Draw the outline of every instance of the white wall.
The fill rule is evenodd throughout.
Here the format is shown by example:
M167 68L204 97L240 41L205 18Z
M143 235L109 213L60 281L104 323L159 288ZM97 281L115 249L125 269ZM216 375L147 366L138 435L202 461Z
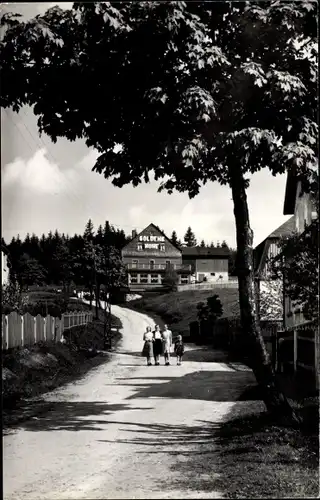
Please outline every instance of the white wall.
M196 275L196 280L199 281L201 276L205 276L207 278L207 282L211 282L209 283L220 281L224 281L222 282L228 281L229 277L228 272L218 272L214 275L216 276L212 276L210 272L197 272ZM221 276L222 276L222 278L218 278Z
M299 180L297 187L296 197L295 204L295 228L298 233L302 233L305 228L305 224L309 225L312 220L312 203L310 194L306 193L301 195L302 188L301 187L301 183Z
M5 253L1 251L1 267L2 281L2 285L6 284L9 280L9 270L7 261L7 257Z
M302 190L301 182L299 180L297 187L296 197L295 204L295 229L300 235L304 230L306 225L310 224L315 216L316 215L314 211L312 198L310 194L307 193L301 194ZM292 327L302 323L306 321L303 314L300 310L300 306L294 306L289 298L287 298L286 303L286 327ZM289 315L291 311L292 315Z

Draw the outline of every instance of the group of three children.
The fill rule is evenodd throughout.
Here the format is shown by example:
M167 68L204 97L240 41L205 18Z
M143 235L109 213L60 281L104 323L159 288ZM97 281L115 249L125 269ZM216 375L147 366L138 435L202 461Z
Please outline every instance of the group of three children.
M164 357L165 365L170 365L170 354L172 343L172 333L165 324L163 330L161 333L159 325L156 325L153 333L150 326L147 327L143 337L144 345L142 355L146 357L148 366L152 366L152 357L154 358L155 366L160 365L160 359L161 353ZM181 365L182 357L184 353L184 346L181 335L178 335L177 339L174 344L174 349L177 359L177 365Z

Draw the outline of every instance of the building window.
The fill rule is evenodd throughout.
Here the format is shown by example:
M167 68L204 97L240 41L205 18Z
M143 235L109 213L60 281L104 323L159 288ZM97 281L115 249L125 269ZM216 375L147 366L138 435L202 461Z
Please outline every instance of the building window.
M138 277L136 273L131 273L129 276L129 281L131 284L135 284L138 283Z
M151 283L156 284L158 284L159 283L158 274L151 274Z
M161 244L160 247L160 251L165 251L165 245Z
M144 283L142 284L148 283L148 274L140 274L140 283Z
M137 250L139 251L143 250L143 245L142 244L138 244L137 246Z
M172 261L168 260L166 262L166 268L169 268L171 266L171 262Z
M138 266L139 261L137 260L132 260L132 268L137 268Z
M150 268L151 270L154 269L155 261L154 260L150 260Z

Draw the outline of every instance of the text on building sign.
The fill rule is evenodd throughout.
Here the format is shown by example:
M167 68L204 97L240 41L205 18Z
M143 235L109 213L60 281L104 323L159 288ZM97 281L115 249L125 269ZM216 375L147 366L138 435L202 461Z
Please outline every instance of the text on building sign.
M164 242L164 237L162 236L144 235L140 235L139 237L139 241L150 242Z

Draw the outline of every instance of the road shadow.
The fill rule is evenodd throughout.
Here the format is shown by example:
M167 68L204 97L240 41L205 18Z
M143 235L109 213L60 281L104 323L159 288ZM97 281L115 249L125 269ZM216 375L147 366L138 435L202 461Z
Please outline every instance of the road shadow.
M137 407L127 404L113 404L90 401L76 402L49 402L37 401L30 404L19 410L20 414L24 412L24 416L25 420L10 425L10 423L3 427L3 435L11 434L13 430L42 431L102 431L110 424L102 418L120 411L135 410L145 410L152 409L152 407ZM32 415L27 415L31 410L30 406L32 406Z
M136 452L141 454L158 453L168 453L173 455L182 454L188 454L191 447L196 444L199 445L208 443L215 439L216 432L219 427L217 423L206 423L209 425L195 425L193 426L183 425L144 423L133 423L126 421L108 421L112 424L123 425L118 429L127 433L133 433L135 437L124 439L117 439L117 443L123 443L142 446L146 446L148 449ZM110 443L115 442L110 440L97 440L97 442L104 443ZM155 448L150 451L149 448Z
M134 393L125 399L130 400L140 398L150 398L154 397L178 399L189 399L224 402L261 400L261 396L257 388L254 376L251 371L247 372L221 371L197 371L185 375L173 377L158 377L154 372L154 377L136 378L137 384L134 383L134 378L126 379L131 381L127 384L125 381L119 385L129 385L135 389ZM147 382L144 385L139 380ZM159 383L162 379L163 383Z
M203 347L193 347L189 350L186 350L183 356L183 361L194 362L210 362L223 363L227 363L228 359L228 355L226 352L215 350L209 348Z
M135 423L120 421L113 422L120 426L119 430L128 437L121 439L117 436L117 442L133 446L136 454L141 456L141 460L149 461L151 466L164 459L174 474L169 474L163 484L163 492L178 490L190 495L190 492L222 492L225 498L290 498L296 496L295 479L306 481L309 476L310 481L305 484L305 494L301 497L313 498L316 487L316 473L318 465L318 453L312 464L307 457L308 453L300 455L305 464L296 459L294 448L304 447L304 437L293 430L274 428L269 415L265 412L255 412L249 408L242 408L241 417L237 416L240 402L223 422L217 422L198 420L193 425L179 424ZM114 443L109 440L97 440L97 444Z
M188 349L188 346L185 352L183 357L183 361L194 362L211 362L228 363L228 353L221 351L219 351L204 347L195 347L193 346ZM133 351L119 349L117 353L137 357L139 357L144 360L145 358L141 354L142 351ZM171 358L176 358L175 352L171 352ZM161 356L162 360L164 360L164 356Z

